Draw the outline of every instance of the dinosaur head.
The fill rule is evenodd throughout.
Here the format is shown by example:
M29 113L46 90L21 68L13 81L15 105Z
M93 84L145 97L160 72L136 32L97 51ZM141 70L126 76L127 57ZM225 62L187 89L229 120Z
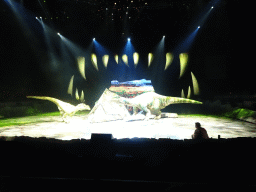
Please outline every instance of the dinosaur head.
M80 111L85 110L91 110L90 106L83 103L81 103L76 106L78 110L82 110Z

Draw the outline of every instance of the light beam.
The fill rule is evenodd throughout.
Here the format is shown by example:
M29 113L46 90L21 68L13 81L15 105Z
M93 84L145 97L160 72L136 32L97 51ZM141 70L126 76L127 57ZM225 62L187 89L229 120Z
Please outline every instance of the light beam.
M99 70L98 67L97 62L97 58L96 54L92 53L91 56L91 60L93 65L97 71Z
M85 71L85 57L78 57L77 60L78 69L82 77L86 80Z
M174 58L172 53L166 53L166 63L164 71L165 70L171 65L171 64L173 60L173 58Z
M139 54L136 52L133 53L134 65L136 69L139 59Z
M84 93L82 89L80 100L80 102L84 102L85 101L84 98Z
M79 99L78 89L76 88L75 96L76 100L80 100Z
M191 97L191 89L189 85L188 89L188 93L187 98L190 99Z
M200 95L198 82L194 74L191 72L192 80L193 85L194 95L199 95L199 93Z
M151 64L153 59L153 55L154 54L150 53L148 55L148 66L149 68Z
M128 56L125 54L123 54L122 58L124 63L129 67L128 62Z
M73 75L70 80L67 93L71 95L72 97L73 89L73 85L74 75Z
M184 90L182 88L181 94L181 98L185 98Z
M117 54L113 57L115 57L115 60L118 65L118 55Z
M180 77L178 78L181 78L184 74L186 70L188 61L188 54L186 53L181 53L180 55L179 53L180 65Z
M103 63L105 67L106 69L108 64L109 59L109 55L104 55L102 58Z

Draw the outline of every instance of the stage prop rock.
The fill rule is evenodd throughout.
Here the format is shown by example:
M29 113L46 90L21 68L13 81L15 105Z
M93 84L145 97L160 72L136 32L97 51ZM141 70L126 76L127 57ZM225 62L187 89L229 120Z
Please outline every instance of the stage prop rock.
M105 89L105 90L100 98L95 104L95 105L89 114L87 120L92 123L101 122L112 121L117 120L121 120L125 118L128 118L130 115L127 109L124 104L119 104L112 101L116 98L119 97L118 95L112 92L107 89Z

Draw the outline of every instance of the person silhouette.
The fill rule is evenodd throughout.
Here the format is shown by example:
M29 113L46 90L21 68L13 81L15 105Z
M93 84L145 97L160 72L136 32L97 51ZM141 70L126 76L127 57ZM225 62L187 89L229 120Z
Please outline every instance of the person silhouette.
M196 122L195 125L196 130L195 131L193 135L192 134L192 139L209 139L208 133L207 132L205 128L202 128L200 123L198 122Z

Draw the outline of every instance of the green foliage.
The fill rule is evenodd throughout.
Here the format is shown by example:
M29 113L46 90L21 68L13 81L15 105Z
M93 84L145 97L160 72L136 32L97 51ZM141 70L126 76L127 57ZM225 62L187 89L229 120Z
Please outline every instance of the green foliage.
M230 118L239 119L244 119L250 117L255 117L255 112L251 110L243 108L238 108L236 109L235 109L229 112L224 113L223 115Z
M41 112L40 111L40 110L36 108L29 107L26 111L26 115L33 116L31 115L35 115Z

